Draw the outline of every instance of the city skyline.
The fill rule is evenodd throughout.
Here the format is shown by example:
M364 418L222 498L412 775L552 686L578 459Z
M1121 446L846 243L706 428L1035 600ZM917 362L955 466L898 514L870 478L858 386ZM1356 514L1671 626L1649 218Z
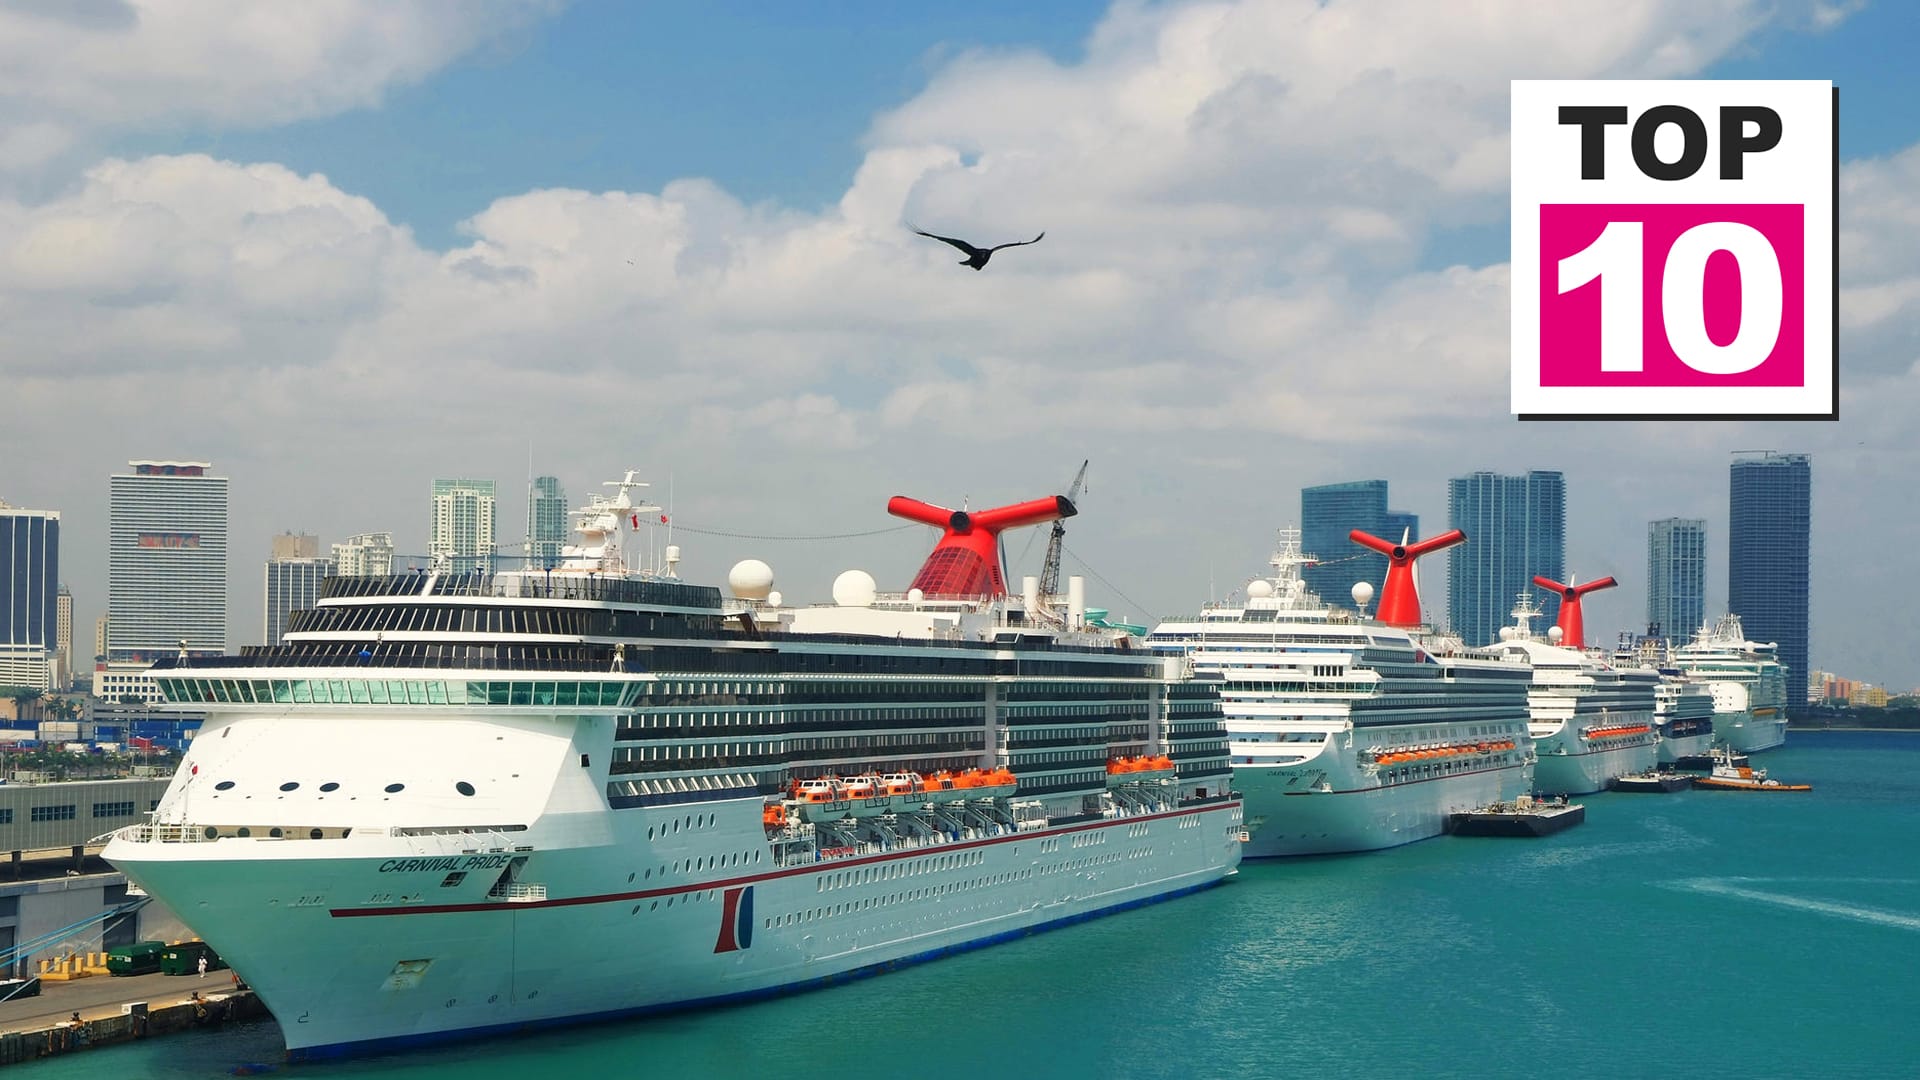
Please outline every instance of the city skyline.
M13 409L0 439L0 489L10 501L64 512L62 565L83 627L107 603L104 474L143 455L217 462L234 481L229 644L253 638L268 536L288 527L334 539L388 529L402 554L426 554L424 489L434 476L492 477L515 497L528 475L554 475L578 495L634 467L672 511L687 577L718 582L738 558L765 558L794 599L824 599L836 573L855 565L902 584L928 543L883 513L891 494L986 506L1064 490L1082 459L1094 461L1067 538L1067 572L1089 568L1090 603L1149 616L1182 611L1259 573L1308 480L1381 476L1430 534L1445 517L1445 480L1477 470L1558 469L1568 481L1567 567L1623 583L1589 605L1593 632L1642 624L1648 520L1703 518L1711 541L1707 610L1725 610L1726 467L1731 451L1764 446L1817 455L1809 614L1813 666L1896 686L1919 681L1920 634L1886 598L1887 538L1920 533L1920 504L1884 498L1920 468L1908 418L1920 408L1920 129L1901 43L1920 31L1911 5L1542 5L1064 4L730 16L720 11L503 4L288 6L273 19L202 23L193 6L155 5L130 22L59 18L60 4L0 7L0 45L19 76L0 92L0 363ZM1832 78L1840 88L1841 420L1833 423L1521 423L1508 416L1508 80L1545 74L1569 78ZM953 236L1046 239L974 274L905 223ZM1031 572L1045 541L1014 536L1007 555ZM521 540L521 499L506 498L496 535ZM634 100L693 102L693 108L634 110ZM829 49L857 25L865 49Z
M1705 523L1702 519L1666 518L1648 523L1647 623L1650 631L1657 627L1660 635L1675 643L1684 643L1707 622L1706 585L1707 545Z
M1738 454L1729 470L1728 611L1740 616L1750 640L1777 642L1781 661L1788 667L1788 701L1797 705L1805 701L1809 674L1809 601L1812 474L1809 454L1763 451Z

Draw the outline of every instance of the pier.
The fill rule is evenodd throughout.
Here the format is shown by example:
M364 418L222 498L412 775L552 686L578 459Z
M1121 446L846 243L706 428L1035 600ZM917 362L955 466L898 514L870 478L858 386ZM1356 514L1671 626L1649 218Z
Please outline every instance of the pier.
M41 981L39 994L0 1001L0 1066L268 1015L252 991L236 983L230 972L223 971L204 977L155 974L122 977L96 976L64 981Z

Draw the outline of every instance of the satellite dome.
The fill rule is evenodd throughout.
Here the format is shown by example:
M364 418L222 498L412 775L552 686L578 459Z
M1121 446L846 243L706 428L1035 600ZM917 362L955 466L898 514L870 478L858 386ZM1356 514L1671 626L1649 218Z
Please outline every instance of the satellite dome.
M779 607L782 603L782 595L779 591L775 590L768 593L766 600L768 604L774 607Z
M1498 633L1501 641L1510 641L1514 639L1517 633L1517 629L1512 626L1503 626Z
M1364 608L1371 600L1375 592L1372 585L1365 581L1354 583L1351 589L1352 598L1358 607Z
M877 584L873 576L864 570L852 569L841 573L835 580L832 587L832 596L837 605L845 607L869 607L874 603L877 593Z
M921 603L924 599L925 595L923 590L919 588L911 588L907 594L907 599L910 603L917 604Z
M1273 584L1265 579L1256 579L1248 584L1246 591L1249 599L1262 599L1272 597L1275 591Z
M743 599L762 600L767 598L774 581L773 571L765 562L755 559L748 559L735 564L728 573L728 585L735 596Z
M1563 638L1564 632L1562 628L1557 625L1548 629L1547 635L1550 640L1557 643Z

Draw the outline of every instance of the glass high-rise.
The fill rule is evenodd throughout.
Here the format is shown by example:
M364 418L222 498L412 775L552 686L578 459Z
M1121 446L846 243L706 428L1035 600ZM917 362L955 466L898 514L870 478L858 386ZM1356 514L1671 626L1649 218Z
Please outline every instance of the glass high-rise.
M53 689L56 674L54 660L59 647L58 623L60 512L22 509L0 502L0 685L21 685L43 690Z
M534 479L529 489L527 538L525 552L530 568L543 569L557 565L568 537L568 508L565 494L556 477L542 476Z
M1676 643L1687 642L1705 621L1705 520L1670 518L1648 523L1647 621L1651 631Z
M228 546L229 479L210 475L209 462L167 461L131 461L132 473L110 477L108 567L109 661L144 663L175 654L183 647L191 654L224 654L227 646Z
M265 565L263 641L269 645L281 643L288 617L293 612L314 607L318 600L322 581L332 573L332 559L319 557L318 537L308 534L286 534L274 537L271 558Z
M384 576L392 573L395 553L393 540L390 531L354 535L345 542L333 544L330 549L334 565L333 572L338 576Z
M1384 480L1368 480L1314 486L1301 489L1301 527L1303 552L1317 556L1322 565L1307 568L1301 573L1310 590L1334 604L1348 605L1353 584L1364 579L1378 592L1383 583L1388 563L1384 556L1359 547L1348 538L1351 530L1360 529L1397 543L1404 534L1418 540L1418 515L1388 509L1388 483Z
M432 519L428 552L435 569L464 572L491 568L495 547L495 482L491 480L435 479L432 483Z
M1749 640L1776 643L1781 662L1787 666L1787 702L1795 711L1804 706L1809 662L1810 455L1765 451L1740 454L1730 468L1728 610L1739 616Z
M1464 531L1467 541L1448 550L1448 619L1450 628L1472 646L1495 642L1501 627L1507 625L1518 592L1530 591L1541 607L1547 624L1558 616L1559 597L1533 587L1531 577L1539 574L1565 583L1565 480L1561 472L1535 470L1522 475L1503 475L1484 470L1448 481L1448 526Z

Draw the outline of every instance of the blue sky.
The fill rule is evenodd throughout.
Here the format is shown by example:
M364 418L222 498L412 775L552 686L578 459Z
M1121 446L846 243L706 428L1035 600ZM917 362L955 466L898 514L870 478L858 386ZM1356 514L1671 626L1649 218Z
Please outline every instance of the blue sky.
M1920 124L1909 52L1920 36L1920 5L1724 0L1478 4L1248 0L1216 4L712 5L357 0L266 8L102 0L85 7L0 2L0 352L16 419L0 431L0 498L68 513L70 577L85 625L104 599L103 478L132 457L208 457L235 480L233 643L257 636L258 567L272 533L394 531L402 548L424 546L426 489L433 475L487 475L516 490L529 449L577 495L627 467L676 480L680 519L733 532L774 532L764 521L888 525L879 505L898 491L941 502L1027 498L1095 459L1074 551L1153 613L1180 610L1259 569L1304 485L1381 476L1404 508L1443 522L1445 478L1477 469L1561 468L1569 474L1569 571L1624 583L1588 615L1597 630L1639 621L1646 521L1677 515L1709 519L1709 604L1722 603L1728 453L1763 446L1815 454L1814 664L1902 686L1919 683L1920 629L1889 604L1880 543L1844 522L1874 519L1889 536L1920 532L1920 507L1884 497L1920 469L1908 419L1920 406ZM1506 80L1645 77L1832 78L1842 87L1843 417L1839 424L1518 424L1506 413ZM847 564L903 577L924 547L910 534L838 547L689 541L688 573L713 580L741 556L772 560L790 597L815 599ZM899 226L907 218L964 235L1049 234L976 276ZM517 537L523 509L503 496L501 539Z

